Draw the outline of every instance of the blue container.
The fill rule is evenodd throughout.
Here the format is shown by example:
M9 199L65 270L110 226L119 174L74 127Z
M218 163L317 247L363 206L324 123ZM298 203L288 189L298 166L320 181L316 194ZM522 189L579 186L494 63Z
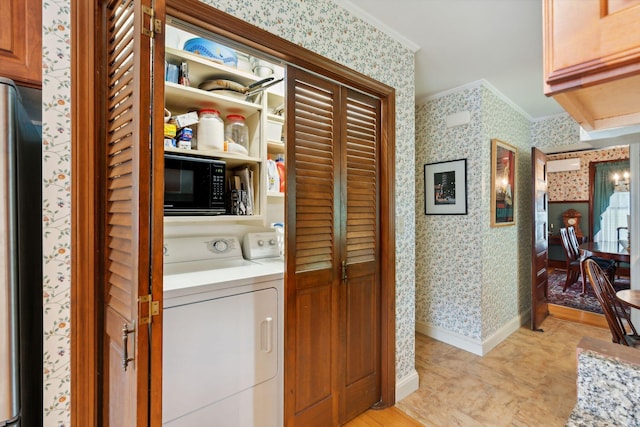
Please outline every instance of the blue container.
M194 38L185 42L183 49L190 52L196 53L202 56L216 60L220 60L226 65L234 67L237 67L237 56L234 50L210 40L202 38Z

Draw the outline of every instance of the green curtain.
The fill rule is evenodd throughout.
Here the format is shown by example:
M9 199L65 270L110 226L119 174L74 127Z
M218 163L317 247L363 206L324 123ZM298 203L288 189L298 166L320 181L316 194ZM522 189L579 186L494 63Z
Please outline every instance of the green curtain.
M595 166L594 189L593 211L594 221L592 238L601 230L601 215L605 212L609 205L611 196L614 192L614 188L615 184L612 177L614 173L618 173L622 178L622 172L625 170L629 171L629 160L622 160L624 161L606 162L600 163Z

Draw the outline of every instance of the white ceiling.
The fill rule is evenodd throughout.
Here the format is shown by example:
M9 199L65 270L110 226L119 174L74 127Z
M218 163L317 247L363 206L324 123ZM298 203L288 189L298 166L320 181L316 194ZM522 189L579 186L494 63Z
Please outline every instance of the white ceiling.
M416 100L419 105L426 97L473 82L484 79L534 119L565 112L554 100L545 96L543 92L542 43L542 0L333 0L366 21L381 29L410 49L416 50Z

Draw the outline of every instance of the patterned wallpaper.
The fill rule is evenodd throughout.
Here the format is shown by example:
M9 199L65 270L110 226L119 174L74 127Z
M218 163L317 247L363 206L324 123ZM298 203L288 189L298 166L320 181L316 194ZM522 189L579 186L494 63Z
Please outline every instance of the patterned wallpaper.
M482 165L485 178L482 183L482 194L490 195L490 171L491 149L489 142L494 137L515 146L517 150L516 187L516 226L490 227L490 197L483 197L483 213L482 230L483 240L482 257L483 269L481 274L482 290L482 339L488 338L506 324L530 308L530 272L531 198L531 172L530 121L493 91L483 87L482 95L483 111L483 154Z
M548 160L557 160L571 158L580 158L580 169L575 171L556 172L548 174L548 191L549 201L585 201L589 199L589 164L593 162L623 159L629 159L629 146L622 146L598 150L585 151L548 155Z
M483 197L482 192L483 173L482 112L481 87L473 87L431 101L416 107L416 164L415 168L416 198L416 321L444 328L456 333L478 339L481 337L481 284L479 279L482 271L482 260L478 255L482 250ZM453 160L467 158L467 215L424 215L424 164ZM471 116L470 124L446 129L444 117L461 111L469 111Z
M580 132L580 127L578 123L566 113L556 115L547 117L533 121L531 125L531 146L541 149L549 149L568 146L579 142ZM568 151L566 150L557 150L560 151Z
M414 100L414 55L381 32L358 19L328 0L203 0L204 2L396 88L396 214L405 226L396 233L396 376L400 379L412 374L415 363L414 340L415 305L414 204L414 178L405 172L414 168L415 105ZM44 398L45 426L64 427L70 425L70 384L69 363L70 341L70 258L72 250L70 246L70 93L70 0L43 0L43 134L45 149L43 156L44 182L44 240L45 336L45 383Z
M527 119L484 85L473 85L431 100L416 108L416 254L416 321L448 330L475 340L485 339L528 307L523 287L528 287L528 265L518 265L519 253L525 249L529 233L528 197L516 194L516 226L491 228L489 212L491 138L497 138L518 147L517 191L528 188L530 155L530 125ZM451 160L467 158L467 181L468 215L424 215L424 164ZM471 112L470 124L447 129L444 120L445 116L466 110Z
M43 268L43 352L44 363L43 372L44 394L43 398L44 426L69 427L70 395L70 271L71 244L70 239L71 227L71 175L70 80L70 7L67 1L43 0L43 88L42 92L43 106Z

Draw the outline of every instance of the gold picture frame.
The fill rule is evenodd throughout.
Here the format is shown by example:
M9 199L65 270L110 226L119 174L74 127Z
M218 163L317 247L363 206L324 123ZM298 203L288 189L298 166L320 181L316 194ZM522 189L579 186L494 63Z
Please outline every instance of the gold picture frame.
M517 148L505 142L498 139L492 139L491 160L491 226L495 227L515 225L516 211L516 180L517 172L516 168Z

